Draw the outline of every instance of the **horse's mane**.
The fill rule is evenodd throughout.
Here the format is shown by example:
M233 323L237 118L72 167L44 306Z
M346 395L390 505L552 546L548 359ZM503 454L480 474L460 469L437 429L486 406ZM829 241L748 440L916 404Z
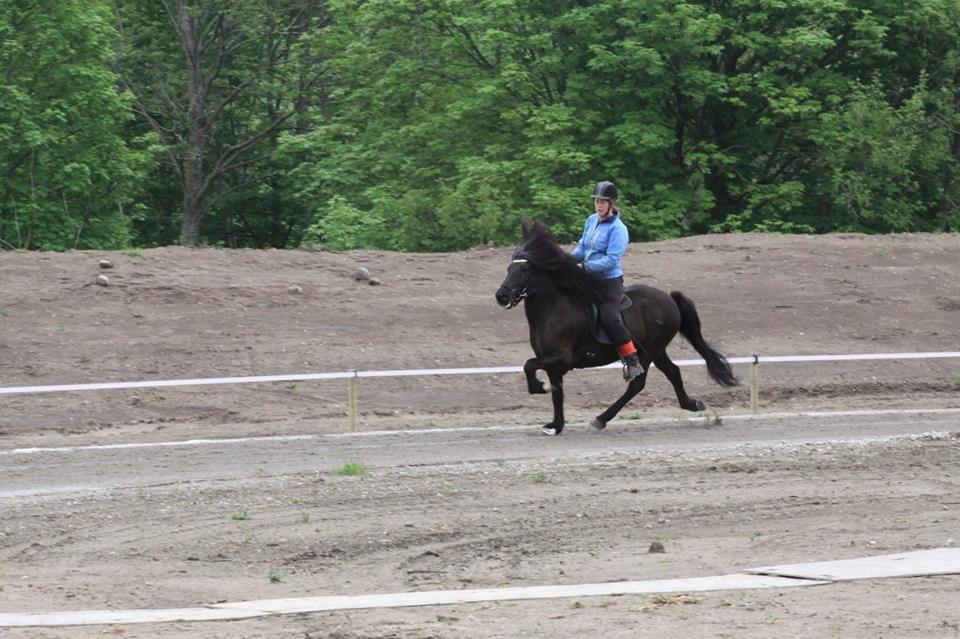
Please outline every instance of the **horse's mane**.
M526 259L533 267L548 274L556 284L570 291L576 296L586 302L599 302L598 285L602 281L599 277L588 272L579 266L575 259L561 247L548 227L539 220L523 220L523 240L514 255L515 259Z

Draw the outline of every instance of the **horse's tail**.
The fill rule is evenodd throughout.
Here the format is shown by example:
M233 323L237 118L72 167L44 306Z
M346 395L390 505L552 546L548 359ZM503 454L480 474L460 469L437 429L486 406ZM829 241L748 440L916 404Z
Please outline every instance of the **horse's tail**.
M710 346L703 337L701 331L701 323L693 301L677 291L672 291L671 295L680 310L681 318L681 325L679 331L705 360L710 377L720 385L730 387L739 385L739 381L734 375L725 357Z

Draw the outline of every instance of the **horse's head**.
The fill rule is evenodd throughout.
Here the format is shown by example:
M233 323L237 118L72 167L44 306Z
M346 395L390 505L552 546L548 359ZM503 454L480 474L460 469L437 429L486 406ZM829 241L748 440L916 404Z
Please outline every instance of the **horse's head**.
M512 308L518 304L528 295L529 280L531 276L532 268L527 259L518 252L514 256L507 270L507 275L496 292L495 296L499 305L506 309Z
M505 279L496 293L497 302L504 308L509 309L515 306L528 296L549 286L544 280L549 279L550 275L566 262L570 261L569 256L559 245L547 226L543 222L531 220L522 220L523 238L521 245L515 251Z

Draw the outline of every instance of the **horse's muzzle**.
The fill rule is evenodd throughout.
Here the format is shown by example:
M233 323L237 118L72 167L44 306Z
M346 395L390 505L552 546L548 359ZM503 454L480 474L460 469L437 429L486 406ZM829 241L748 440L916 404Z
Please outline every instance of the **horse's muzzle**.
M515 291L511 291L502 285L497 291L495 295L498 304L505 309L509 309L516 305L520 300L514 296Z

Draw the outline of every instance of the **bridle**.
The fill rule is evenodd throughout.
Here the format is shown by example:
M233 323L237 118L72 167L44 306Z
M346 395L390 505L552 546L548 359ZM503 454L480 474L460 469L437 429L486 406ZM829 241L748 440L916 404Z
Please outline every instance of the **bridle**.
M516 306L524 299L528 296L528 291L526 286L525 286L519 290L513 288L509 302L505 309L510 309ZM517 258L512 260L512 263L517 264L528 264L528 260L523 258Z

